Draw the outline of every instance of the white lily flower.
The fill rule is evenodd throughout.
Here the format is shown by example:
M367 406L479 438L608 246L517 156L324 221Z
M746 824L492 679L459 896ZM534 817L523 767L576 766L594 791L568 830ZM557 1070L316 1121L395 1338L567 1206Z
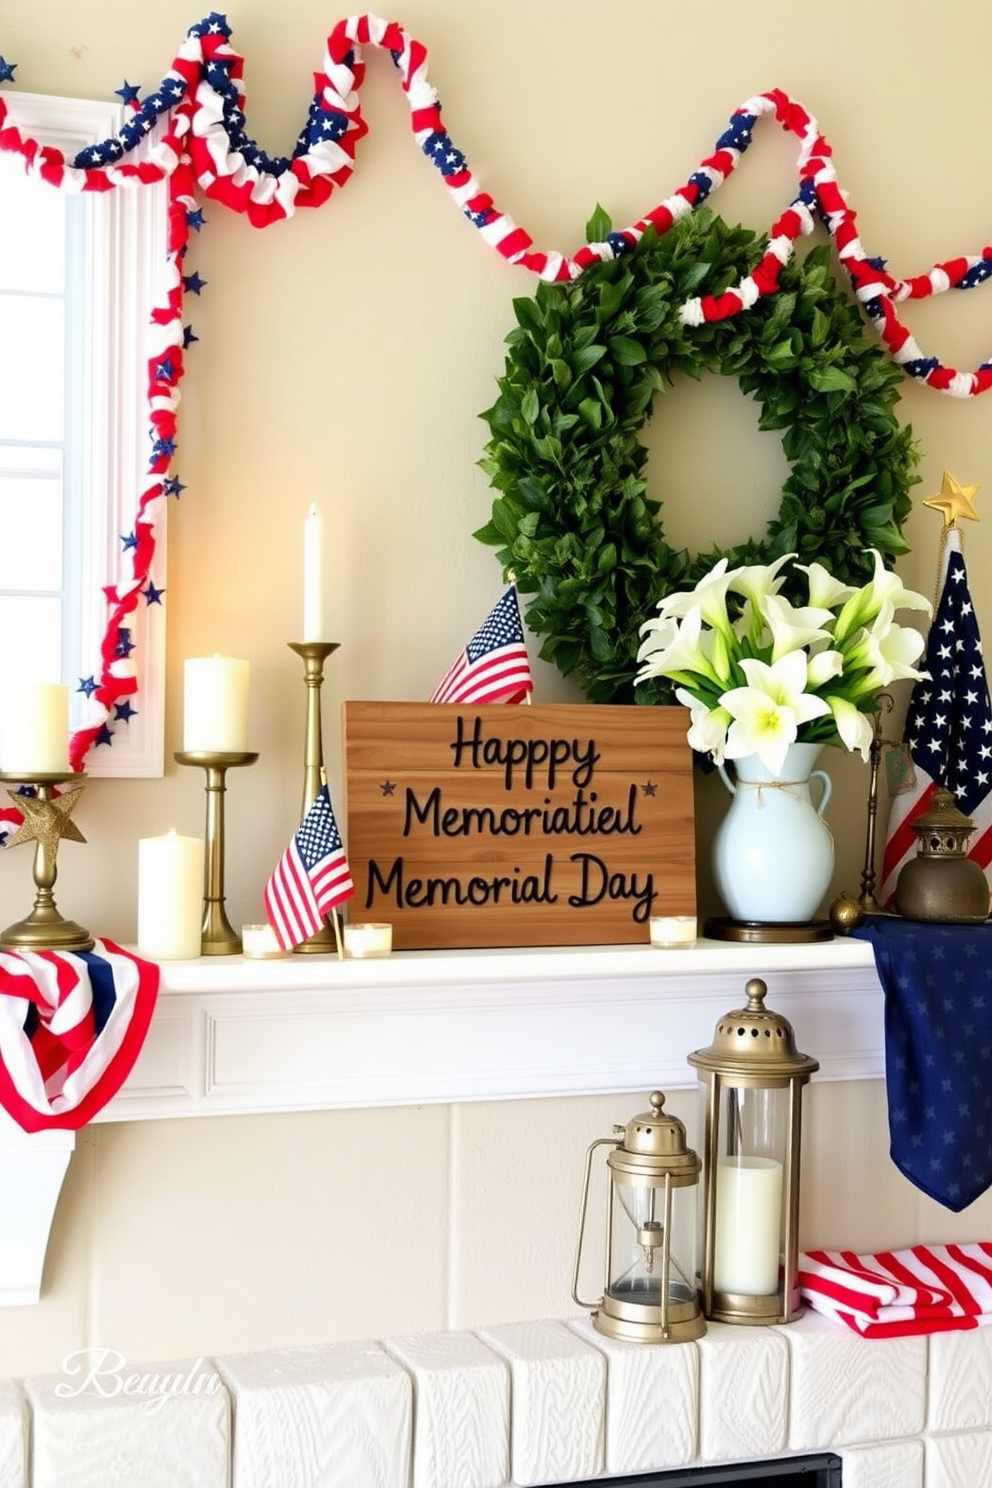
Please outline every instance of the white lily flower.
M890 685L894 681L904 679L919 679L920 673L914 664L925 650L925 639L914 627L895 625L893 606L887 601L882 607L873 625L862 631L847 653L847 662L854 669L866 669L866 675L858 681L857 692L862 695Z
M720 686L726 678L717 675L710 658L712 647L712 632L702 633L702 615L698 606L693 606L680 622L672 622L674 629L662 632L667 643L662 650L645 650L649 643L642 643L638 656L645 662L635 681L640 681L657 676L666 676L681 680L680 673L695 673ZM660 624L669 623L665 617Z
M756 609L760 610L764 599L779 592L785 580L779 576L780 569L797 555L793 554L784 554L769 565L750 565L742 567L729 576L729 587L736 593L749 600Z
M896 574L886 568L880 554L872 549L876 569L870 583L855 591L842 607L834 629L835 640L842 641L862 626L869 626L878 616L885 604L890 604L893 611L900 609L917 609L932 613L932 604L922 594L905 588Z
M830 609L814 608L795 608L779 595L772 594L765 597L762 607L764 618L772 638L772 661L776 661L789 652L800 650L818 640L830 640L830 632L823 626L834 619Z
M732 576L731 589L744 598L743 623L737 626L738 636L748 635L753 646L760 646L763 642L764 606L767 599L778 594L785 580L779 576L779 570L796 554L785 554L770 565L749 565L741 568Z
M687 741L692 749L703 754L709 754L716 764L723 762L728 728L731 723L731 715L722 707L709 708L701 704L685 688L676 688L676 699L690 710L690 727L687 734Z
M654 653L667 649L678 634L678 622L673 618L659 617L647 621L640 627L640 634L645 637L639 647L637 659L642 660Z
M849 751L860 751L863 760L867 762L873 738L873 731L870 719L845 698L829 694L826 699L842 742Z
M816 690L833 678L843 674L844 660L842 653L832 648L810 655L807 666L807 685Z
M726 606L727 591L738 570L728 571L729 559L723 558L697 584L693 590L667 596L660 601L658 608L662 619L687 616L691 609L699 608L703 622L714 628L729 635L730 623Z
M844 584L837 580L818 562L807 565L797 563L795 567L807 574L809 585L809 604L814 607L824 607L832 611L840 604L844 603L858 591L852 586Z
M805 691L807 680L807 658L803 651L792 651L770 665L757 659L747 658L740 663L750 685L733 689L723 695L722 704L734 719L728 731L726 754L731 759L756 752L768 769L777 773L781 770L789 745L796 740L800 724L830 713L829 706L823 699Z

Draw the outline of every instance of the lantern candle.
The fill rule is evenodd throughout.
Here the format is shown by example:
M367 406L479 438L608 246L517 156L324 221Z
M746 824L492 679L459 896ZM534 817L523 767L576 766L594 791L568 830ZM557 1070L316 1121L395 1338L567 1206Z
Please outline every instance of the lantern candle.
M245 753L248 749L248 719L249 665L247 661L219 655L187 660L184 667L184 752Z
M722 1159L718 1163L716 1181L716 1208L717 1218L714 1247L714 1287L719 1292L758 1296L775 1294L779 1284L782 1165L773 1159L741 1156Z
M7 691L0 749L0 766L4 772L30 782L42 775L69 775L69 755L68 688L61 684L23 684L11 686Z
M388 923L349 923L344 926L344 946L347 956L355 958L368 958L383 957L389 955L392 949L392 925Z
M202 839L180 836L173 830L164 836L139 840L138 879L138 948L142 953L156 960L191 959L201 955L202 892L204 873L204 844Z
M324 589L324 526L323 519L316 506L311 504L304 526L303 626L303 642L325 642Z

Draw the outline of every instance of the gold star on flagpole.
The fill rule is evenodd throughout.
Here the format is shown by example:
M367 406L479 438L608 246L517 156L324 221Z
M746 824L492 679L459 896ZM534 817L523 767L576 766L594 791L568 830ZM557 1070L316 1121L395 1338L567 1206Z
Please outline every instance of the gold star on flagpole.
M980 520L974 508L973 501L981 487L977 484L962 486L949 472L943 471L942 486L939 495L924 500L922 505L942 512L944 516L944 529L955 526L958 518L962 517L975 521Z
M82 792L80 787L49 800L38 797L22 795L15 791L7 791L9 796L23 813L24 820L17 832L5 845L9 848L26 841L34 840L51 853L56 852L59 840L63 838L80 842L87 841L78 826L69 818Z

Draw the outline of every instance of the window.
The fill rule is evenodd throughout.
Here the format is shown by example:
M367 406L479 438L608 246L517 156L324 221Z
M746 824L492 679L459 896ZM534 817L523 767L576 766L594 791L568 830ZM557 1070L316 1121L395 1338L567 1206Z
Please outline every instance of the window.
M23 673L68 682L73 705L72 728L90 721L80 683L98 671L108 611L102 589L131 577L123 539L132 529L139 494L147 477L149 450L146 397L147 328L166 256L167 184L82 194L61 191L26 176L20 156L0 151L0 325L3 331L0 365L0 677ZM162 607L142 600L130 620L140 687L130 720L109 719L114 743L92 749L84 766L91 775L162 775L165 623ZM9 121L26 135L57 145L70 160L83 146L118 132L122 115L111 105L25 94L8 94ZM165 525L163 500L156 521L155 587L164 590Z

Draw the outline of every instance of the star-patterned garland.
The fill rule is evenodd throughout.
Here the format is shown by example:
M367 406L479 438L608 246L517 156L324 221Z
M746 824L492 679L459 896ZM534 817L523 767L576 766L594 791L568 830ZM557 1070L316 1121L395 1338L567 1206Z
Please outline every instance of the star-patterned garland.
M172 470L184 354L197 339L182 317L186 293L199 295L207 282L183 269L191 234L206 224L196 194L244 214L259 228L292 216L299 207L322 205L353 173L356 147L368 130L358 99L365 75L364 46L389 52L408 100L414 137L439 173L458 209L504 259L549 281L575 280L590 265L627 254L650 227L661 234L708 199L736 169L760 120L770 118L799 140L797 194L769 231L766 251L753 271L723 293L690 298L678 312L688 327L738 314L777 289L782 268L818 216L833 239L860 303L897 365L923 385L961 398L992 388L992 360L963 373L922 352L898 314L900 304L955 288L972 289L992 275L992 246L945 261L907 280L889 274L882 259L866 256L858 235L856 215L838 182L830 145L805 107L778 89L749 98L736 109L714 147L683 184L630 226L580 247L574 255L536 249L533 240L482 188L444 125L436 90L428 81L428 50L397 23L366 14L339 21L330 36L303 127L291 157L270 157L246 132L244 60L230 45L231 32L224 15L213 11L190 29L173 63L155 90L142 99L139 86L126 81L117 92L132 115L118 134L67 159L60 151L27 137L7 121L8 107L0 95L0 149L21 154L28 172L63 190L103 191L169 181L168 291L152 315L153 343L147 366L151 451L147 481L139 494L134 529L121 537L131 561L131 578L105 590L110 610L98 674L79 681L93 717L71 740L70 760L77 771L94 745L112 743L112 723L128 721L137 684L129 619L140 602L160 603L162 592L151 582L157 503L185 489ZM13 81L16 65L0 55L0 83ZM161 123L162 137L149 147L148 136Z

